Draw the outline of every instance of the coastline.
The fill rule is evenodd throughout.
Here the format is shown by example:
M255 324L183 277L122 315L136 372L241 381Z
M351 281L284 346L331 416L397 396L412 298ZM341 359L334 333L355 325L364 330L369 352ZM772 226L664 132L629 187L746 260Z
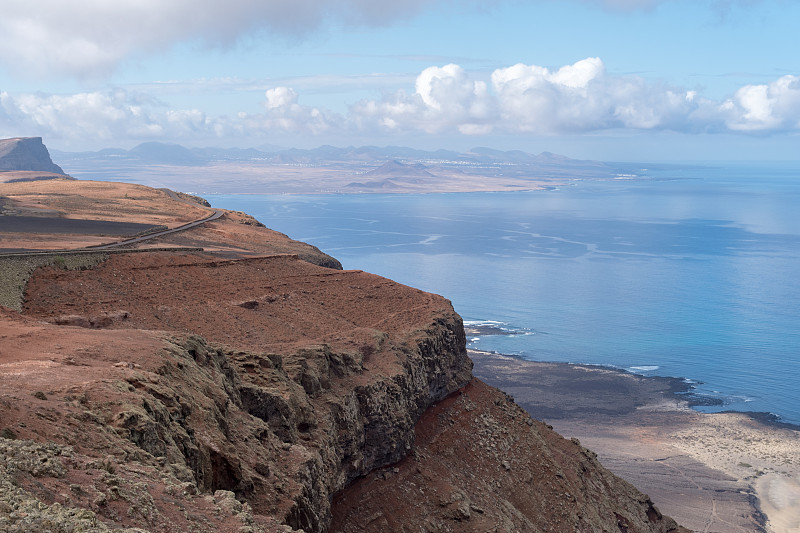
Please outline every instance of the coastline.
M565 437L579 439L583 445L595 451L605 466L650 495L662 512L676 518L682 525L698 531L800 532L800 428L774 420L764 413L702 413L691 409L691 385L678 378L646 377L615 369L586 365L535 362L489 352L469 350L476 377L508 393L535 418L545 421Z

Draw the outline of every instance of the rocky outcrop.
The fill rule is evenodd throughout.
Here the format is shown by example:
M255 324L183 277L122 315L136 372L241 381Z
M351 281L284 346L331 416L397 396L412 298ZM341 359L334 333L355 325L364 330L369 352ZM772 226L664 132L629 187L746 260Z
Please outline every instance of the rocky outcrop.
M413 453L399 463L378 470L359 480L337 495L333 504L334 519L329 531L344 533L398 531L476 531L641 532L687 532L671 519L662 515L647 496L603 468L594 453L582 447L579 442L562 438L543 423L534 420L508 396L476 379L455 394L428 410L417 425Z
M0 139L0 171L37 171L65 175L64 171L57 165L52 162L49 152L43 143L41 137Z
M276 517L294 528L322 532L330 520L330 499L333 493L344 488L352 479L406 456L413 440L414 422L430 403L462 384L442 376L469 376L468 360L458 351L442 358L455 365L428 376L419 370L430 364L431 346L459 346L449 338L454 328L434 326L424 344L418 351L419 362L409 362L404 371L337 394L324 394L350 373L363 374L363 362L357 354L337 354L321 348L317 353L303 353L312 363L301 372L288 372L277 354L255 354L210 346L204 339L194 336L168 341L158 357L156 366L125 353L126 361L109 365L126 376L113 384L99 384L84 392L79 409L71 409L46 425L53 434L75 434L64 421L81 420L82 432L93 434L93 442L84 444L84 454L102 457L113 452L116 461L132 462L167 472L174 491L211 494L221 490L233 492L240 501L249 501L255 513ZM110 518L105 506L99 503L89 507L101 517ZM168 523L164 518L134 525L149 526ZM153 502L150 515L161 515L158 502ZM64 467L59 464L59 471L47 477L64 478ZM114 396L112 405L93 399ZM102 500L103 493L94 490L92 502ZM39 394L46 400L55 393ZM32 462L41 469L45 463Z

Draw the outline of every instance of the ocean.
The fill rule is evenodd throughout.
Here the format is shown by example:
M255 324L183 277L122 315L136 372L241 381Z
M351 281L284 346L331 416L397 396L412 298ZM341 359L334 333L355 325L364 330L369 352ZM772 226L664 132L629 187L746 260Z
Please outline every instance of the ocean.
M492 325L510 334L470 337L470 348L517 355L530 360L583 363L615 367L646 375L681 377L696 385L696 392L710 404L695 407L702 411L752 411L773 413L786 422L800 424L800 164L761 164L645 167L611 180L582 180L544 191L407 195L205 195L214 206L248 212L269 227L316 246L340 260L346 269L362 269L448 298L467 323Z

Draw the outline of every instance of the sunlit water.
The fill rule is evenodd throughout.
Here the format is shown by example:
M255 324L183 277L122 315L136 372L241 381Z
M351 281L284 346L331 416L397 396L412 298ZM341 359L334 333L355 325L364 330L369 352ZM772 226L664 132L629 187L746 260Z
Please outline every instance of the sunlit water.
M699 409L773 412L789 422L800 422L800 166L763 165L759 167L706 167L641 170L641 179L574 183L556 190L519 193L481 193L410 195L316 195L312 196L208 195L214 206L246 211L272 228L314 245L339 259L345 268L366 270L449 298L466 321L494 321L517 335L472 337L470 347L518 355L533 360L589 363L613 366L648 375L678 376L702 383L697 392L722 400L724 405Z

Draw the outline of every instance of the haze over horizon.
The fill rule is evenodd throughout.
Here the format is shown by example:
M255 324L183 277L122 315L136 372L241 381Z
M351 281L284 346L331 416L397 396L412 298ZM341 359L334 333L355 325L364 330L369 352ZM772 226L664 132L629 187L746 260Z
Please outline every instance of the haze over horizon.
M575 158L630 161L741 160L797 160L800 120L800 39L794 26L800 18L800 3L777 0L583 0L551 1L415 0L398 4L365 0L167 1L124 0L103 5L85 0L66 3L49 0L11 0L4 5L0 31L6 36L0 44L0 137L41 136L49 147L72 152L110 147L130 148L148 140L192 146L254 147L266 144L305 149L322 145L401 145L416 148L465 150L477 146L534 153L549 151Z

